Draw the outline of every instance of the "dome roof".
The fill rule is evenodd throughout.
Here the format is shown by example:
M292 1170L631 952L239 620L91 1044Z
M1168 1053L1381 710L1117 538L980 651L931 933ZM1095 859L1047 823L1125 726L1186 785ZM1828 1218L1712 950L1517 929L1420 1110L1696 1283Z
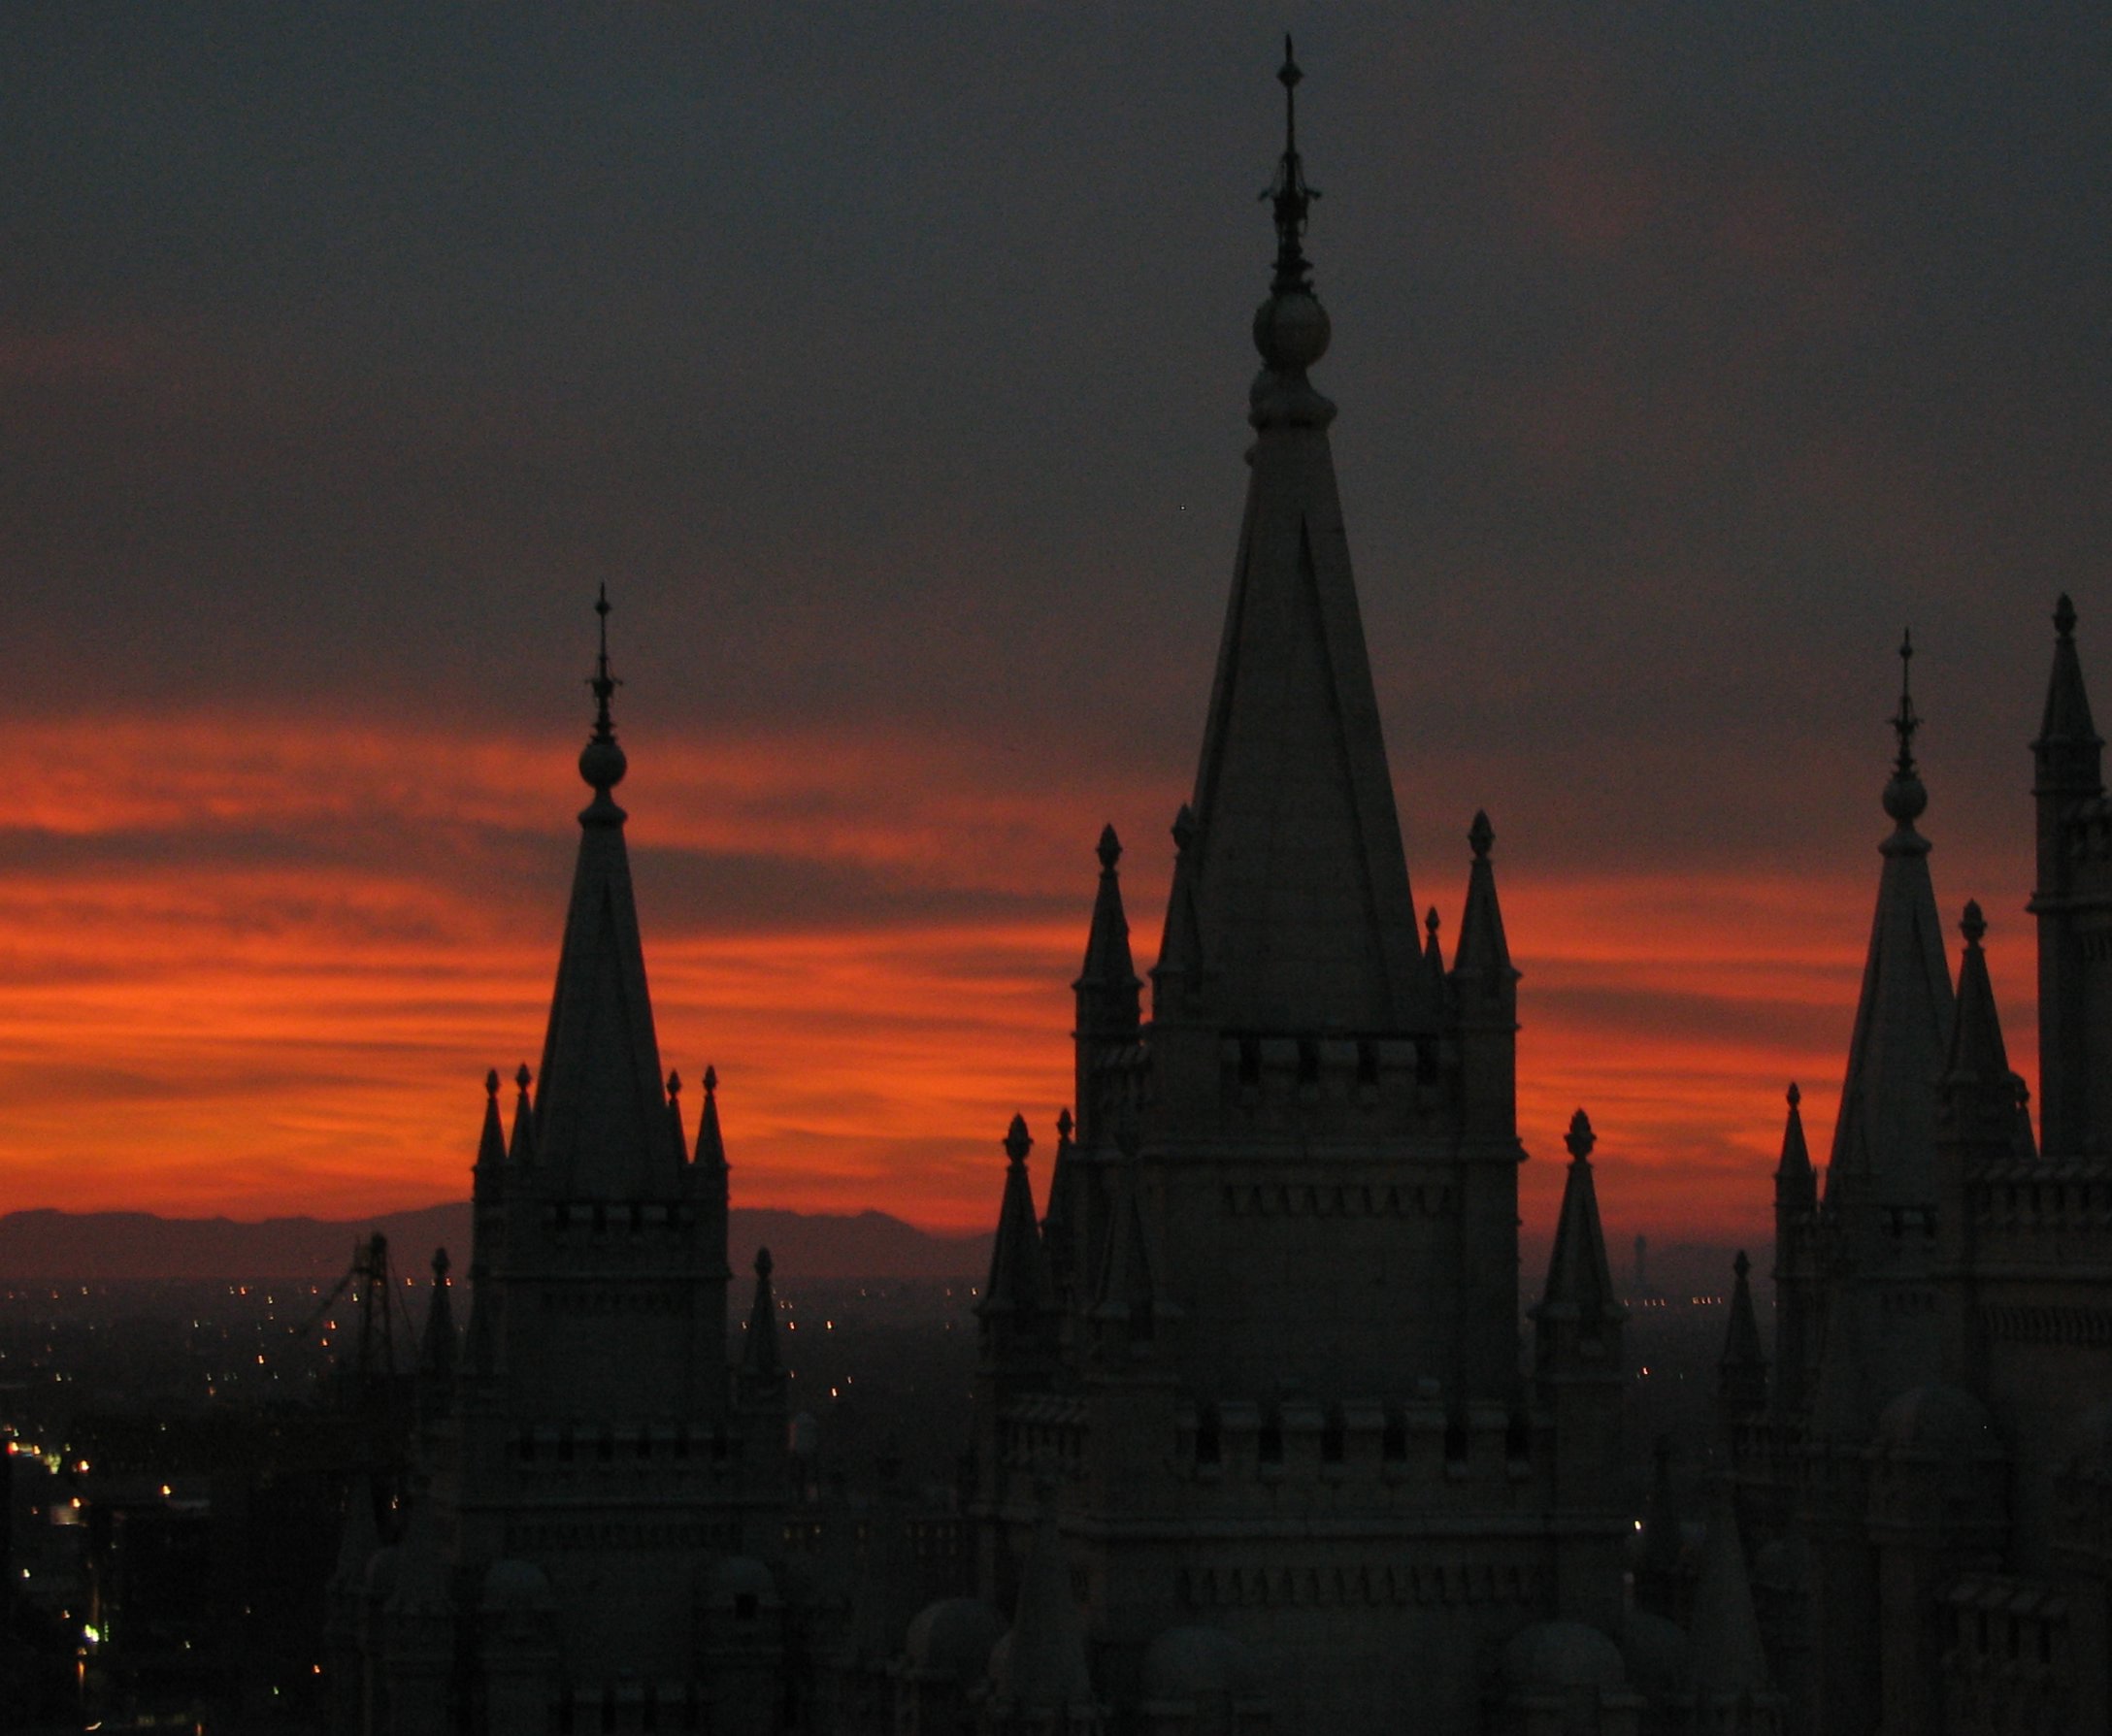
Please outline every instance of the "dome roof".
M1654 1698L1683 1690L1692 1677L1692 1653L1690 1641L1684 1631L1665 1617L1640 1609L1631 1611L1624 1621L1620 1646L1630 1679L1637 1688Z
M366 1590L373 1595L385 1598L393 1589L396 1581L399 1553L398 1546L391 1544L379 1549L371 1556L366 1566L364 1580Z
M905 1647L909 1664L916 1669L951 1676L965 1687L982 1680L1006 1623L993 1607L979 1598L956 1597L933 1602L918 1613L908 1624Z
M771 1572L760 1560L748 1556L726 1556L712 1562L705 1575L703 1590L707 1599L717 1605L730 1605L741 1595L754 1596L759 1602L776 1600L776 1587Z
M2000 1448L1990 1415L1974 1396L1955 1387L1933 1383L1909 1390L1887 1406L1876 1426L1875 1445L1882 1451L1936 1454L1948 1457Z
M1753 1558L1752 1578L1756 1589L1795 1592L1808 1588L1811 1576L1811 1557L1809 1546L1802 1537L1795 1534L1774 1539L1763 1546Z
M1219 1628L1204 1625L1181 1625L1163 1631L1148 1645L1142 1666L1142 1695L1146 1701L1185 1702L1222 1694L1241 1695L1255 1691L1260 1674L1250 1652L1238 1639Z
M1503 1671L1506 1681L1516 1687L1590 1687L1606 1689L1621 1687L1627 1675L1621 1653L1610 1638L1595 1627L1576 1621L1557 1620L1534 1623L1517 1634L1504 1649Z
M481 1593L481 1606L486 1613L540 1612L554 1609L554 1598L546 1576L539 1566L523 1560L508 1558L495 1561L484 1576Z

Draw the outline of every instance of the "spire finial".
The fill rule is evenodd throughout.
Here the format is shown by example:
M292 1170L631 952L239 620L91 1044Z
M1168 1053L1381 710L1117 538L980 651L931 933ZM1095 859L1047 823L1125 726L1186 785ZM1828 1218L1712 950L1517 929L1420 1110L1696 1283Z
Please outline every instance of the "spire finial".
M2077 615L2069 596L2064 592L2059 596L2055 614L2053 618L2059 639L2063 640L2072 639Z
M708 1064L704 1074L703 1081L706 1093L708 1097L715 1096L715 1091L718 1080L714 1065Z
M514 1081L521 1096L526 1097L534 1075L524 1061L519 1065L514 1076Z
M1903 829L1908 829L1927 807L1927 793L1917 771L1912 749L1913 739L1922 724L1911 695L1911 662L1914 652L1910 630L1903 634L1898 652L1901 663L1901 686L1898 709L1891 721L1898 739L1898 751L1892 775L1883 795L1884 809Z
M1787 1088L1786 1099L1790 1108L1794 1110L1799 1106L1801 1097L1800 1090L1797 1082L1792 1081Z
M1574 1162L1587 1161L1596 1143L1596 1136L1586 1112L1580 1107L1574 1112L1565 1142Z
M1122 847L1111 822L1105 825L1096 850L1104 870L1113 871L1122 853Z
M1255 314L1253 336L1268 372L1282 381L1302 382L1305 371L1325 353L1331 333L1329 317L1312 291L1310 267L1303 251L1302 239L1311 203L1321 195L1306 183L1296 139L1295 89L1303 77L1286 35L1284 63L1277 75L1286 91L1286 139L1275 176L1261 197L1272 205L1277 247L1270 291ZM1307 388L1300 414L1332 413L1332 409ZM1258 398L1254 414L1275 419Z
M1023 1163L1033 1142L1022 1113L1015 1113L1009 1125L1004 1144L1009 1162L1014 1164Z
M1273 181L1262 196L1272 204L1279 246L1271 288L1274 295L1310 293L1310 268L1302 251L1302 238L1311 202L1321 195L1306 184L1296 138L1296 89L1304 76L1296 61L1291 37L1286 32L1283 63L1276 76L1286 92L1286 142Z
M1964 907L1960 927L1961 933L1970 947L1978 948L1987 931L1987 925L1977 901L1968 901Z
M592 735L578 761L581 777L602 796L621 780L627 769L627 758L614 737L610 707L611 696L620 681L610 673L608 644L608 618L612 608L603 582L594 607L599 619L599 647L595 672L587 682L596 699L596 716Z
M487 1071L485 1083L488 1097L496 1099L500 1087L500 1079L496 1068L492 1068Z
M1477 810L1469 829L1468 839L1473 855L1478 859L1486 859L1494 842L1494 831L1484 810Z
M671 1100L678 1097L681 1090L681 1082L678 1070L671 1069L667 1079L666 1086L667 1094Z

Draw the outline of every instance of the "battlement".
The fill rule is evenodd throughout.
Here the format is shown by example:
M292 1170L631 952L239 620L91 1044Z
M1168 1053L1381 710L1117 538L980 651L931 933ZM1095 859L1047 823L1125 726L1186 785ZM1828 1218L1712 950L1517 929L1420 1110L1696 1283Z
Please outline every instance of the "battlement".
M1437 1034L1364 1036L1227 1032L1219 1038L1219 1100L1226 1109L1241 1112L1260 1129L1295 1125L1303 1130L1354 1130L1424 1123L1454 1100L1457 1095L1458 1044Z

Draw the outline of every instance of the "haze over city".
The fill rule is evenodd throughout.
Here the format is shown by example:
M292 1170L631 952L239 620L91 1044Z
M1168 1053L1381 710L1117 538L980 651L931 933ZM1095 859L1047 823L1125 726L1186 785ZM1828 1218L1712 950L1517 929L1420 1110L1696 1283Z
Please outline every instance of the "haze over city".
M12 1206L347 1216L462 1196L488 1068L535 1059L575 848L596 586L609 583L630 838L664 1055L691 1080L715 1064L741 1204L890 1211L934 1228L986 1228L1014 1108L1043 1136L1070 1091L1070 998L1103 821L1117 826L1140 967L1151 962L1238 533L1250 311L1266 283L1270 230L1254 202L1281 126L1254 73L1283 16L1250 7L825 8L749 18L679 6L138 10L68 3L2 18L0 557L14 603L7 723L20 762L0 845L0 1198ZM2073 593L2093 669L2110 642L2105 36L2098 9L1623 9L1618 18L1470 4L1292 18L1316 93L1300 116L1319 201L1306 241L1336 338L1321 367L1416 897L1457 928L1472 813L1489 811L1521 991L1519 1083L1528 1225L1551 1221L1569 1111L1590 1106L1605 1217L1622 1231L1762 1235L1785 1084L1797 1078L1823 1162L1870 912L1902 628L1912 625L1935 888L1947 920L1978 897L2014 1063L2032 1076L2029 755L2056 593Z

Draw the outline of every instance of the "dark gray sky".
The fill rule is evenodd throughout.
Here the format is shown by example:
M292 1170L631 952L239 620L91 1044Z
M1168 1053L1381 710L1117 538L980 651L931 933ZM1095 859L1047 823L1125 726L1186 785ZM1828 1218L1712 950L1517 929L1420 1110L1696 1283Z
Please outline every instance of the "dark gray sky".
M1835 875L1862 896L1872 883L1899 628L1913 623L1941 897L2022 903L2028 759L2057 591L2075 593L2089 666L2112 637L2112 358L2109 347L2112 16L2101 5L1339 6L1149 5L34 5L0 16L0 551L11 602L4 707L17 725L97 738L112 723L411 731L432 753L395 777L446 783L453 740L576 737L592 585L610 583L631 741L797 741L823 761L875 739L928 745L960 799L940 851L982 860L976 815L1062 788L1085 855L1103 808L1146 842L1144 884L1192 765L1237 530L1251 316L1272 246L1260 192L1280 143L1279 31L1298 33L1316 278L1336 336L1316 379L1341 406L1335 442L1413 867L1451 904L1467 817L1487 804L1518 875ZM713 871L772 911L872 895L765 852L752 875L722 847ZM1076 863L1015 862L936 880L1039 893L1086 881ZM181 819L77 848L94 861L199 849ZM51 839L11 833L10 872L45 872ZM520 794L525 831L566 811L563 789Z

